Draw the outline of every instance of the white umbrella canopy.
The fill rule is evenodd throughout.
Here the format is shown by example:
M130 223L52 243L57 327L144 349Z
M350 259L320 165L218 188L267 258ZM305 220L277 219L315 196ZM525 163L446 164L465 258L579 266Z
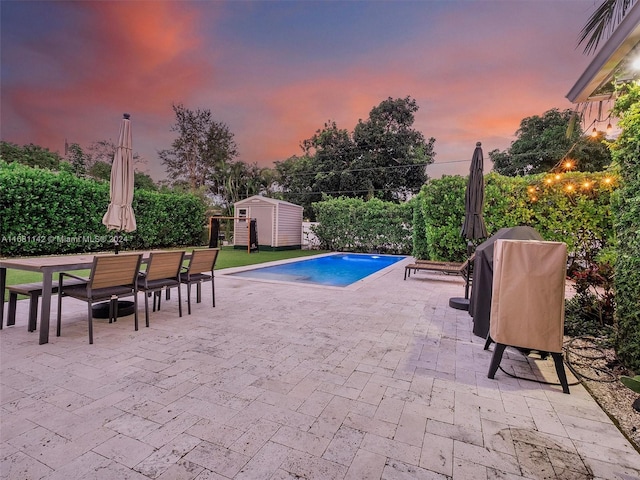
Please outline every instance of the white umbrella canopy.
M130 120L130 115L125 113L121 124L118 144L115 152L111 170L110 187L110 202L107 211L103 217L102 222L109 230L115 230L129 232L136 230L136 221L132 206L134 187L134 171L132 149L132 140Z

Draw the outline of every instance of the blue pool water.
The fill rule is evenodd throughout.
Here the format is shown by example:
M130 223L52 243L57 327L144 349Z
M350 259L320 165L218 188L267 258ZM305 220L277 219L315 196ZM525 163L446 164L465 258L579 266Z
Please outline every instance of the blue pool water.
M229 275L258 279L315 284L344 287L362 279L405 258L401 256L358 254L337 254L328 256L303 260L291 263L242 271Z

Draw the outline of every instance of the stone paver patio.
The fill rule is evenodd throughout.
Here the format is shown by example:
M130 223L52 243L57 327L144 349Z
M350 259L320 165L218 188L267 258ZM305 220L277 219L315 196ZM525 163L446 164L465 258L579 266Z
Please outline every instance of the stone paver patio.
M130 479L135 480L284 479L295 478L326 479L640 479L640 456L581 385L571 385L571 395L562 394L561 387L514 379L499 370L494 381L486 378L492 353L483 350L484 340L473 335L469 314L448 307L448 298L462 295L464 285L458 278L420 272L403 282L405 260L380 274L345 289L260 282L221 275L216 276L216 309L211 308L210 287L203 287L203 303L193 305L192 315L178 318L175 292L151 318L151 327L145 328L142 300L139 332L134 332L132 316L110 325L102 319L94 327L95 345L88 345L85 305L72 299L64 300L62 337L56 337L54 312L49 345L38 345L37 333L26 332L27 301L19 301L17 325L0 331L1 479ZM528 358L508 348L501 367L517 374L557 381L552 361Z

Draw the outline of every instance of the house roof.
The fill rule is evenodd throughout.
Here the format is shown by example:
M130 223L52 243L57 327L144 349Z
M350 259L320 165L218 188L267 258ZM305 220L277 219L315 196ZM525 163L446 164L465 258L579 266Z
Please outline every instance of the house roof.
M566 96L571 102L576 103L604 100L612 98L614 77L623 80L630 80L640 78L640 72L632 70L631 65L632 57L640 55L640 2L637 2L628 12L607 41L602 47L584 72Z

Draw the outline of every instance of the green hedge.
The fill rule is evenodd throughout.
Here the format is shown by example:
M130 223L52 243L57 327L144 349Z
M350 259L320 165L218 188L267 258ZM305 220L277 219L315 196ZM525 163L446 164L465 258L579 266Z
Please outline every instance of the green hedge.
M616 101L615 112L619 118L618 125L623 129L613 146L612 155L620 170L622 185L614 202L615 216L615 226L617 238L614 284L616 293L616 319L617 325L616 350L619 357L626 366L636 372L640 372L640 86L628 85Z
M579 258L591 247L602 248L611 244L613 237L611 194L617 187L616 181L606 182L612 177L606 172L590 173L574 172L562 174L561 179L557 180L546 174L523 177L506 177L495 173L485 174L485 199L484 216L489 237L501 228L525 225L535 228L545 240L567 242L569 252ZM422 252L414 249L414 256L439 260L460 261L466 257L466 240L459 236L464 217L464 193L466 186L466 178L458 176L446 176L440 179L430 181L423 188L418 198L418 205L424 215L428 257L420 256ZM572 191L566 190L571 185Z
M311 227L321 243L319 247L336 251L377 252L383 253L406 254L411 252L412 242L411 226L413 214L413 202L401 204L374 199L366 201L355 198L346 198L342 197L312 204L319 225Z
M36 169L16 163L0 162L0 256L15 256L44 255L108 250L113 248L113 232L108 231L101 221L109 202L109 184L81 179L69 173ZM202 244L202 227L205 222L205 206L196 196L184 194L163 194L149 191L135 190L133 204L137 225L137 231L124 234L123 249L143 249Z

